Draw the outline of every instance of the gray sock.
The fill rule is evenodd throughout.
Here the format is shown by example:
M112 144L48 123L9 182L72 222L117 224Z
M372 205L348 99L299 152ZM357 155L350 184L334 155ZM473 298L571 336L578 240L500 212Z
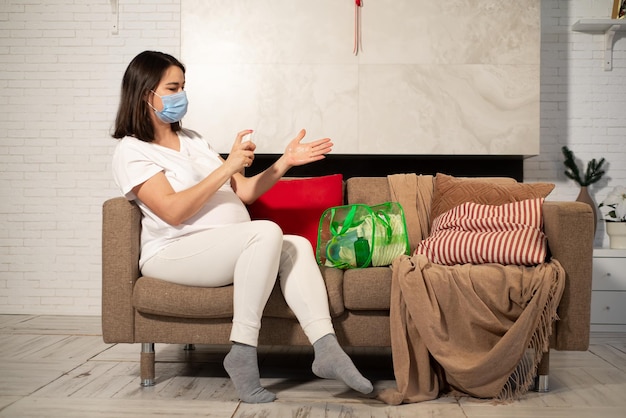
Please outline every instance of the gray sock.
M361 375L354 365L352 361L340 346L334 334L328 334L319 339L313 344L315 356L312 368L313 372L319 377L329 379L339 379L352 388L362 393L367 394L373 391L373 387L370 381Z
M230 351L226 356L223 363L225 368L238 392L240 398L243 402L250 403L265 403L274 401L277 396L273 393L268 391L261 386L256 347L238 343L233 343Z

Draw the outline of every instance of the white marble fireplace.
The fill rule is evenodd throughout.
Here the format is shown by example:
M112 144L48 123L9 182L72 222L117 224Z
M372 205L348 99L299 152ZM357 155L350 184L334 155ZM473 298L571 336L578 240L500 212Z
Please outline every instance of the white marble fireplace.
M281 154L286 144L300 128L307 128L308 138L331 137L335 144L334 152L340 155L377 155L526 157L539 154L540 56L540 0L503 1L499 0L364 0L360 11L360 51L354 55L355 0L184 0L182 4L182 59L187 68L187 87L191 107L184 125L200 132L222 153L229 153L236 131L254 128L258 154Z

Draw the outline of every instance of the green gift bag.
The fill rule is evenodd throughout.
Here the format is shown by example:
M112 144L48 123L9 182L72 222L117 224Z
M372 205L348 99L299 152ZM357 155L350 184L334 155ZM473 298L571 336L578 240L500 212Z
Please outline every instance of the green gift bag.
M410 251L404 212L400 204L396 202L387 202L372 206L361 204L356 204L332 207L325 210L320 218L316 256L317 262L321 265L345 269L350 268L361 268L370 266L389 266L395 258Z

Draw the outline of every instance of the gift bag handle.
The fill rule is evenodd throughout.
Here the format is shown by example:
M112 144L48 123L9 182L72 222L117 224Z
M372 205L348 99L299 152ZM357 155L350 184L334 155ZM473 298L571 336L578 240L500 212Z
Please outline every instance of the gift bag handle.
M385 228L387 233L386 238L386 244L388 245L391 241L392 239L393 229L391 225L391 220L389 216L385 211L381 210L380 210L376 212L377 218L381 221Z
M353 224L356 213L357 208L356 206L352 206L349 211L345 218L340 231L337 232L338 222L333 221L335 214L335 208L331 208L330 226L329 227L331 233L334 237L342 235L349 229L359 224L353 225Z

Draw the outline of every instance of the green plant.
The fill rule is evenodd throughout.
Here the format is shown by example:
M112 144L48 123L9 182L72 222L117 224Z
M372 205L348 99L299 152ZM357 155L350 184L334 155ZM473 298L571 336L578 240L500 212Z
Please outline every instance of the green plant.
M605 173L605 172L602 168L605 162L605 158L601 158L598 162L595 158L588 162L586 170L583 177L582 177L576 162L574 154L567 146L563 146L562 151L565 158L564 164L567 169L564 173L567 177L575 181L581 186L588 186L600 180Z

